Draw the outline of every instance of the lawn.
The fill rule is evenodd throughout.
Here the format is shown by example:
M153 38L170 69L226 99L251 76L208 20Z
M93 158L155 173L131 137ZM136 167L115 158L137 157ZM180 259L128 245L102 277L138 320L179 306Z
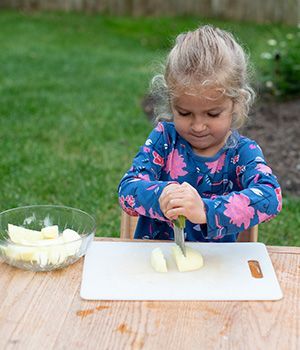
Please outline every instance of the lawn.
M244 43L254 62L259 64L259 56L267 41L278 31L288 33L294 29L289 27L200 20L196 18L173 18L143 19L115 18L105 16L55 13L38 13L28 14L2 10L0 14L0 67L0 135L2 155L0 160L1 210L23 205L38 204L58 204L81 208L94 216L98 222L97 236L118 236L120 221L120 211L117 199L117 187L120 179L128 167L139 146L143 143L152 127L144 115L141 106L141 100L147 91L150 78L156 72L163 57L177 33L193 28L199 24L208 22L233 31ZM300 225L300 199L284 196L284 211L273 221L260 225L260 240L269 244L300 245L299 231Z

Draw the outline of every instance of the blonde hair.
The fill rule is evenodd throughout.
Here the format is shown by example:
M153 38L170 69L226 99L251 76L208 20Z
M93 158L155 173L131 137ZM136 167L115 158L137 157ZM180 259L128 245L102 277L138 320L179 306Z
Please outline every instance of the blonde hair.
M232 127L237 129L244 124L248 116L249 110L255 98L255 93L249 83L249 69L248 58L242 47L237 42L231 33L209 25L205 25L193 31L178 35L174 46L167 57L164 74L157 75L152 79L151 86L152 95L155 96L157 103L154 107L154 112L156 117L156 121L163 120L167 120L171 121L173 117L171 110L172 99L182 93L197 95L206 88L216 87L219 91L232 99L236 106L234 114Z

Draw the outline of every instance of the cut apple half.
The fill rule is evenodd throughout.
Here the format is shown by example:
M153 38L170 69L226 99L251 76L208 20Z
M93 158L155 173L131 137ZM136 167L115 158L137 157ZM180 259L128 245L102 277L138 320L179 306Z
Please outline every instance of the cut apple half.
M162 251L161 248L157 247L158 248L153 249L151 253L151 264L154 270L158 272L166 272L168 271L167 267L167 263Z
M184 272L196 270L200 269L203 265L203 258L201 254L196 250L189 247L186 247L186 257L182 252L182 251L179 246L175 245L177 246L172 247L172 250L173 256L176 262L177 267L180 272Z

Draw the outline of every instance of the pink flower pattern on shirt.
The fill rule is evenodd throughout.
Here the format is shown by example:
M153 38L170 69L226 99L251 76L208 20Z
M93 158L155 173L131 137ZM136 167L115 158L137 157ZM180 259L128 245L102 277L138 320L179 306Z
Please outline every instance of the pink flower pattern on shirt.
M239 155L235 155L232 159L231 157L231 161L234 165L235 164L239 161Z
M271 220L274 216L275 215L270 215L266 213L260 212L258 209L257 214L259 219L259 223L260 223Z
M137 207L135 208L136 212L140 215L145 215L146 213L146 211L144 207L142 206Z
M280 212L282 208L282 195L281 188L279 187L275 189L276 197L278 201L277 211Z
M221 171L224 165L225 159L225 153L224 153L215 161L211 162L207 162L205 163L210 171L211 174L218 173Z
M272 170L267 165L260 163L258 164L257 164L256 168L254 168L265 174L272 174Z
M153 151L152 154L154 158L153 159L153 163L158 165L162 166L164 165L164 161L163 157L162 157L155 151Z
M134 204L135 206L135 201L133 196L129 195L125 196L121 196L119 199L119 202L123 210L129 215L134 216L138 216L138 214L133 208Z
M150 208L149 211L150 217L154 219L157 219L163 221L167 220L165 218L161 216L157 213L153 211L153 208Z
M138 178L142 180L149 181L150 181L150 178L148 174L143 175L145 174L138 174Z
M249 227L251 219L255 216L255 211L253 207L249 206L250 204L250 198L242 194L238 194L234 193L233 195L229 197L229 203L225 204L226 211L225 209L224 213L225 215L230 218L230 223L231 223L239 227L241 227L244 223L244 229L247 229Z
M158 124L155 129L156 131L160 132L164 132L164 127L162 123L161 122L159 123Z
M187 174L187 171L186 171L182 169L186 167L186 163L185 163L183 158L179 153L177 149L173 149L168 156L165 168L166 173L170 173L170 177L173 179L177 179L178 177L183 176Z

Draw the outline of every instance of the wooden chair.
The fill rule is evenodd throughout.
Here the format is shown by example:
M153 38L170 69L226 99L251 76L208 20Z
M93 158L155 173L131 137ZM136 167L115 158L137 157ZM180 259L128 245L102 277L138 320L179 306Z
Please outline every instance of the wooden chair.
M120 238L125 239L133 239L135 230L137 224L138 216L130 216L122 210L121 218L120 237ZM258 238L258 225L255 226L244 231L240 233L238 238L238 242L257 242Z

